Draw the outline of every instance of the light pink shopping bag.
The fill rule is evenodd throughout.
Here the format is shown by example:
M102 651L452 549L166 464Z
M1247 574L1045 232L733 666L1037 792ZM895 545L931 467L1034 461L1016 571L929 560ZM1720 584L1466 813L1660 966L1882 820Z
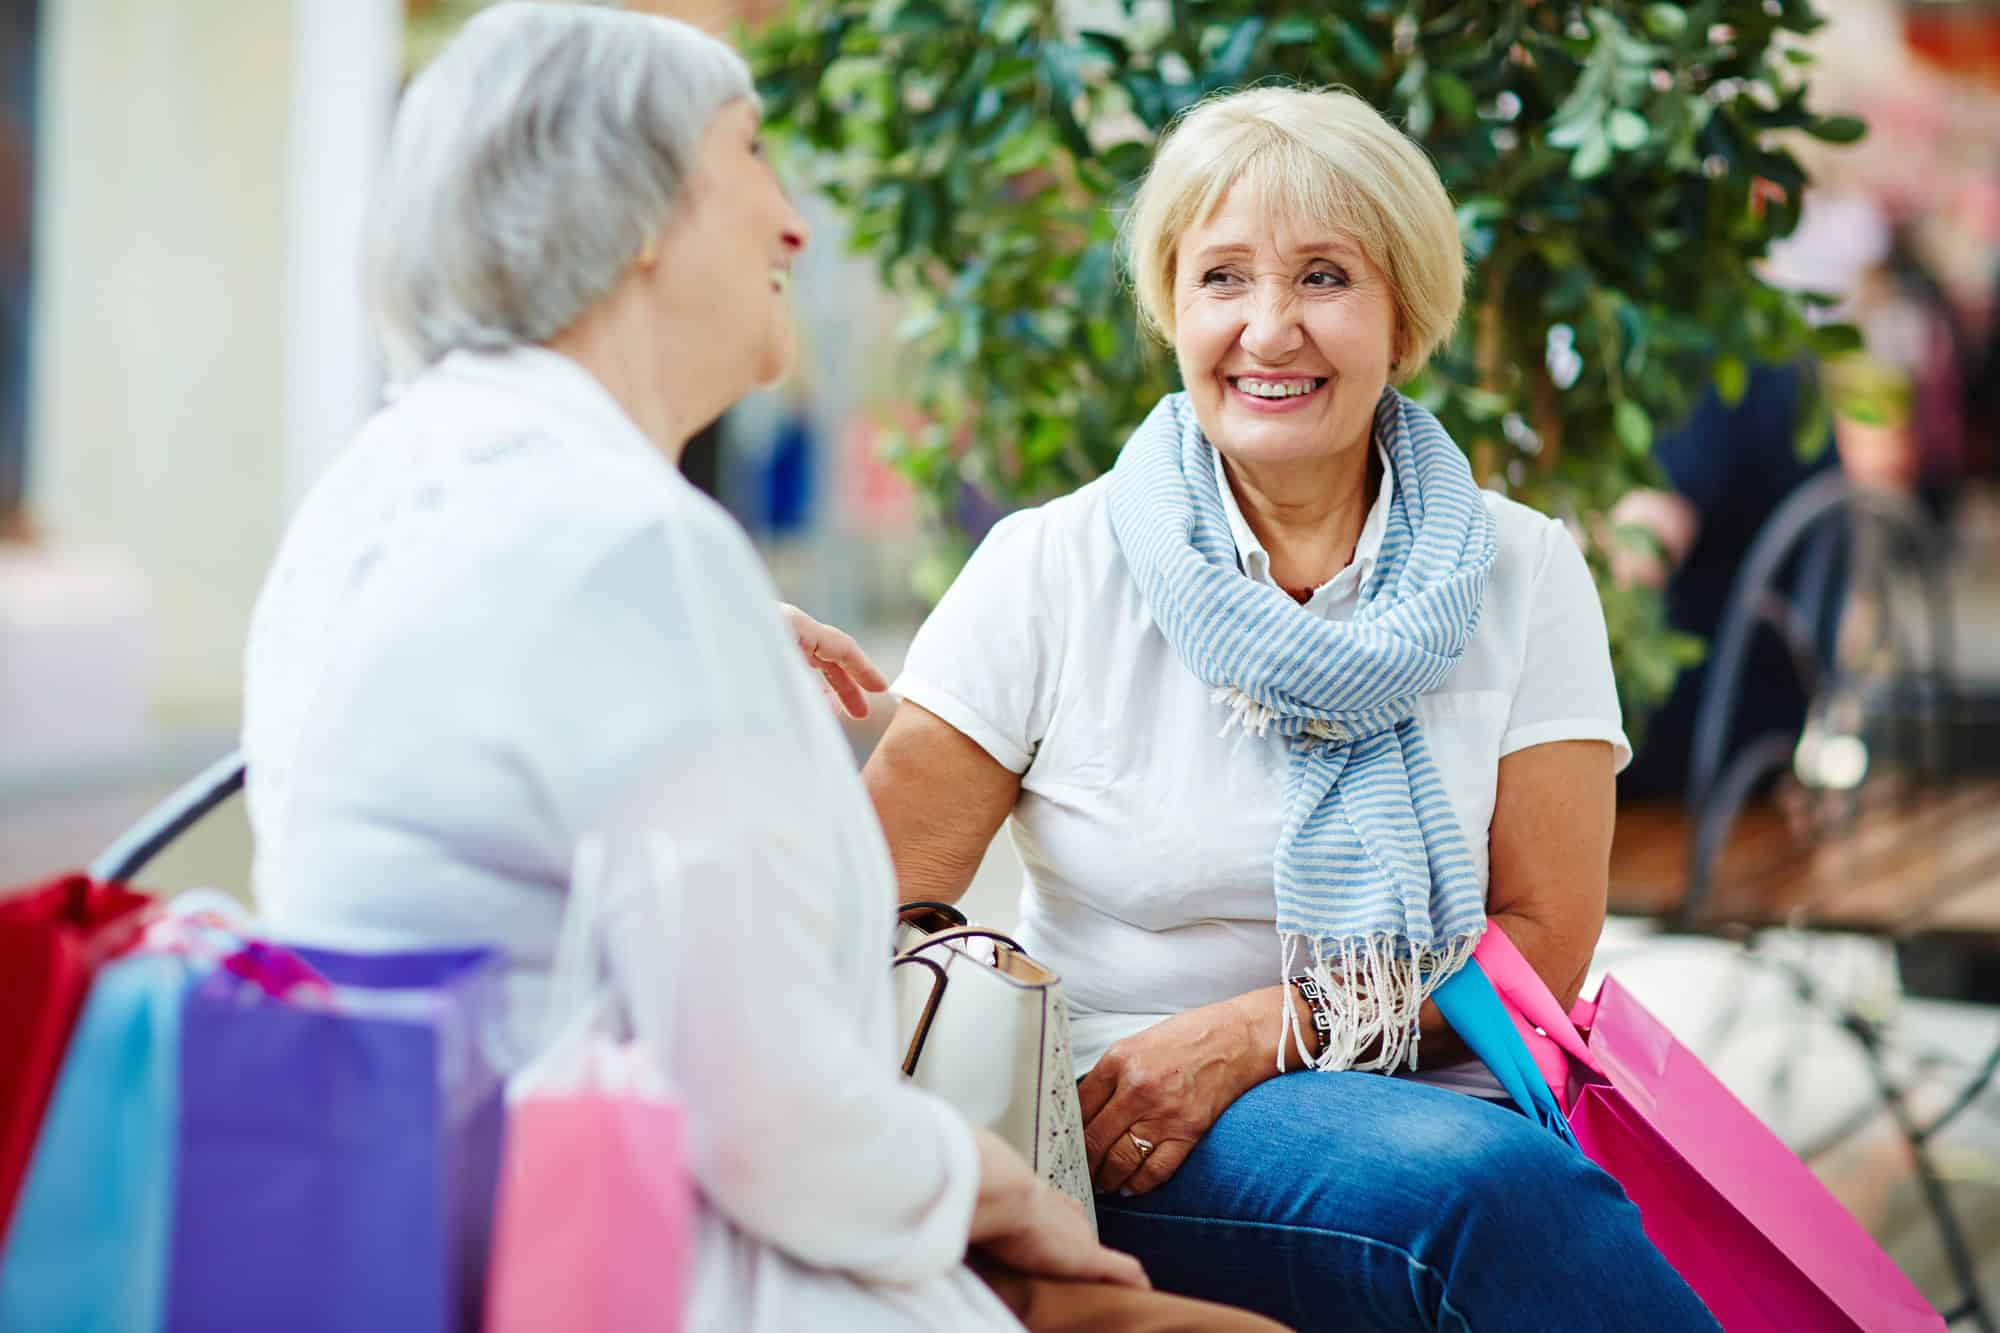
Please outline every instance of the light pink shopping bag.
M1619 1181L1639 1209L1646 1233L1730 1333L1918 1333L1941 1333L1946 1324L1894 1263L1795 1155L1613 978L1606 978L1596 999L1567 1015L1498 926L1492 925L1475 955L1523 1031L1531 1051L1570 1117L1571 1126L1584 1153Z
M603 839L592 836L579 844L549 983L542 1048L510 1082L508 1122L487 1288L485 1333L680 1333L684 1326L694 1242L695 1190L686 1163L684 1122L662 1056L669 1044L680 886L677 869L648 859L637 881L620 881ZM621 965L612 941L622 938L645 959Z
M511 1109L488 1282L487 1333L541 1333L556 1329L595 1333L677 1333L682 1328L692 1247L693 1189L684 1167L681 1113L674 1103L645 1093L596 1087L522 1096Z

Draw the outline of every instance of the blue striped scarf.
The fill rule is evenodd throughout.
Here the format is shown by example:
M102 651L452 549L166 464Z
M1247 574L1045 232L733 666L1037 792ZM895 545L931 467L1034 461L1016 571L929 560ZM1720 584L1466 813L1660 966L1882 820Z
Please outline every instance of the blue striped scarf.
M1350 623L1330 623L1241 572L1210 449L1184 393L1164 397L1125 446L1109 480L1108 511L1124 559L1170 645L1229 711L1222 726L1284 737L1292 750L1273 875L1283 978L1303 964L1319 979L1335 1029L1316 1063L1321 1068L1387 1069L1414 1060L1422 1001L1468 959L1485 925L1484 896L1465 839L1414 714L1417 697L1441 685L1455 668L1477 624L1496 547L1495 527L1464 457L1430 412L1389 388L1378 403L1373 436L1390 460L1395 484L1376 568Z

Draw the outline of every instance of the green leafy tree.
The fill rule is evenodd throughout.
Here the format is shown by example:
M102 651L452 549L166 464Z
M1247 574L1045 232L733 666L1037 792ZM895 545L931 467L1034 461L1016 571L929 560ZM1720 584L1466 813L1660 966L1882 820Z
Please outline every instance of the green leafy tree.
M1411 392L1438 414L1484 478L1550 514L1589 520L1633 486L1660 482L1650 451L1656 425L1679 421L1711 378L1729 400L1742 395L1752 363L1849 349L1852 329L1808 327L1803 299L1762 283L1751 266L1797 224L1805 178L1786 136L1849 142L1862 124L1807 109L1809 58L1796 40L1819 25L1806 0L1715 0L1694 4L1348 0L1336 5L1255 0L1110 0L1095 22L1056 0L800 0L751 44L770 124L787 141L913 310L900 332L912 357L907 390L928 425L898 437L892 457L944 518L968 483L1005 502L1030 502L1068 489L1108 469L1121 442L1177 377L1171 357L1144 343L1117 260L1117 222L1163 126L1205 95L1270 79L1353 88L1425 144L1452 193L1473 267L1466 319ZM1612 584L1601 544L1594 551L1624 705L1636 722L1701 649L1664 628L1657 595ZM1827 418L1817 405L1801 425L1801 441L1824 439ZM944 575L964 553L946 523Z

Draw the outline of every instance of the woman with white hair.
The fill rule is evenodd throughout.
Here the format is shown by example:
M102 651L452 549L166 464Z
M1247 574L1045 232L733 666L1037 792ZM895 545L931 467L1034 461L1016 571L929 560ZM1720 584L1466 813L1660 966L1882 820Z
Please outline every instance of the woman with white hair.
M743 533L675 471L687 438L788 361L787 274L808 233L762 156L748 70L728 47L678 22L593 8L507 4L483 12L415 82L401 108L373 216L368 279L402 389L319 483L292 524L258 604L248 650L245 734L260 903L288 936L361 948L495 943L505 949L520 1028L535 1031L577 850L609 869L612 901L679 900L655 935L618 928L609 945L680 1098L699 1207L688 1329L720 1330L1020 1328L1265 1329L1265 1321L1151 1292L1136 1262L1098 1246L1083 1216L1002 1143L897 1074L889 957L893 870L846 746L788 640L771 587Z
M1104 479L997 525L919 634L896 688L905 701L865 772L908 898L955 899L1006 818L1026 870L1019 938L1065 979L1103 1235L1141 1257L1161 1285L1265 1312L1303 1329L1708 1330L1714 1321L1642 1233L1637 1213L1612 1179L1516 1111L1445 1028L1429 998L1497 919L1565 1003L1579 993L1604 919L1615 772L1628 759L1598 599L1581 555L1561 524L1478 487L1463 456L1429 412L1391 387L1421 369L1459 316L1465 269L1452 204L1424 152L1353 95L1264 86L1199 104L1164 139L1128 218L1129 262L1142 317L1175 354L1185 389L1161 400Z

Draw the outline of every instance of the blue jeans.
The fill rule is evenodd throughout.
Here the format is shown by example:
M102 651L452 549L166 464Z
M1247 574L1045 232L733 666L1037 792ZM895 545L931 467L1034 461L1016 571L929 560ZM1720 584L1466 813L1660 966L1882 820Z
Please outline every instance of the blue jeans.
M1611 1177L1507 1105L1374 1074L1299 1072L1270 1079L1230 1106L1169 1182L1145 1196L1097 1198L1103 1242L1139 1257L1158 1288L1256 1311L1300 1330L1383 1333L1429 1330L1487 1333L1720 1331L1702 1303L1644 1236L1636 1209Z

